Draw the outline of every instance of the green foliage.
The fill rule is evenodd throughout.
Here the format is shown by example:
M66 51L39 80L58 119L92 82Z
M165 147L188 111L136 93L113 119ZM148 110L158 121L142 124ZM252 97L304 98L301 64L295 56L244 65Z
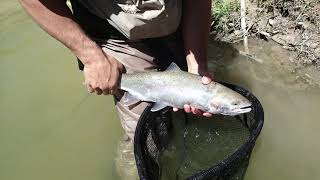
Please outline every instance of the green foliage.
M233 29L237 25L239 20L239 16L240 6L237 0L228 0L230 1L224 0L213 0L212 7L213 22L214 21L213 27L216 31L221 32L227 32Z

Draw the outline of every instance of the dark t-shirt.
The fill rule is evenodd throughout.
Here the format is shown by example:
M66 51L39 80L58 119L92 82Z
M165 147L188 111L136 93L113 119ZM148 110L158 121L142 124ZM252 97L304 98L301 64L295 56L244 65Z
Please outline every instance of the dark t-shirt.
M107 39L111 38L116 39L126 39L126 37L124 36L108 23L108 21L99 17L92 13L84 6L77 0L70 0L72 5L73 13L75 20L81 27L85 32L87 35L93 39ZM84 70L84 66L82 62L78 59L78 65L80 70Z
M72 5L73 12L75 20L81 27L89 37L90 37L94 40L95 38L100 39L110 39L108 38L126 40L128 39L123 35L116 29L108 23L108 21L99 17L92 13L83 5L77 0L70 0ZM184 62L185 61L180 59L180 55L184 54L183 51L183 46L181 37L180 28L179 27L177 31L171 35L159 38L145 39L141 42L148 46L151 52L153 57L155 57L155 64L157 61L169 61L167 63L162 63L164 67L160 67L161 70L170 64L169 59L176 59L176 62ZM168 47L170 43L169 42L176 44L177 49L174 50L177 52L171 52L172 48ZM84 66L78 58L79 69L83 70ZM181 67L185 67L182 63ZM163 51L159 51L160 48Z
M99 17L92 13L83 5L78 1L80 0L71 0L71 1L74 17L76 21L89 36L93 38L104 39L112 38L117 39L126 39L126 37L124 36L108 23L108 21Z

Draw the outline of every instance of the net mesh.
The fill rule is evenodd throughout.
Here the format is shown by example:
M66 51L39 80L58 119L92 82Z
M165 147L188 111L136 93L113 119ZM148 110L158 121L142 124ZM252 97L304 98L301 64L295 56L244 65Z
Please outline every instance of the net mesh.
M230 84L223 83L228 87L236 91L249 99L252 103L252 112L237 116L228 116L216 115L211 119L204 118L180 112L172 114L168 109L153 113L150 111L151 105L147 107L141 116L136 129L134 148L136 162L140 179L145 180L155 180L188 179L196 180L209 179L243 179L247 167L249 163L250 155L256 140L260 133L263 125L264 117L263 109L257 98L252 94L243 88Z

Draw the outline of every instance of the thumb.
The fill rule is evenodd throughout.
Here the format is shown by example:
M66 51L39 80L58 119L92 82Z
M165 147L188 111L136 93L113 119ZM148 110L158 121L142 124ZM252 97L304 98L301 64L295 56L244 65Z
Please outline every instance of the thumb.
M202 76L202 80L201 80L203 84L210 84L208 83L212 82L213 76L213 74L209 72L201 74Z

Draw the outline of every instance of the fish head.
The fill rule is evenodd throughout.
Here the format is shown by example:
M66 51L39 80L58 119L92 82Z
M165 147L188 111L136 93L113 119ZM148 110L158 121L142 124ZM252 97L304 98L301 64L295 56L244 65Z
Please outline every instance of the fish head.
M212 98L209 102L209 108L212 113L217 114L227 115L234 116L236 115L250 112L251 110L252 103L246 98L240 94L230 89L224 89L221 93L217 93L217 95Z

